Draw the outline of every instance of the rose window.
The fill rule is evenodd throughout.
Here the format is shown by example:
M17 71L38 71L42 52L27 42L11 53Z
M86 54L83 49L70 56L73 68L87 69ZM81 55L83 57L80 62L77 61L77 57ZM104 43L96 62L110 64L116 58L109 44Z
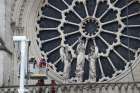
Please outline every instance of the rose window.
M84 40L86 47L86 51L85 56L90 52L90 46L95 45L98 47L99 51L98 57L96 61L96 81L107 81L118 77L124 74L128 70L135 65L139 55L140 39L140 0L48 0L44 1L41 8L38 13L37 24L37 33L38 43L42 52L42 55L46 56L49 62L53 63L56 67L58 72L63 72L64 64L61 60L59 51L62 44L68 44L76 54L76 50L78 43L78 39L81 38ZM83 79L86 80L89 78L89 63L87 59L84 66L84 72ZM70 76L69 78L75 77L76 62L76 58L74 58L71 64Z

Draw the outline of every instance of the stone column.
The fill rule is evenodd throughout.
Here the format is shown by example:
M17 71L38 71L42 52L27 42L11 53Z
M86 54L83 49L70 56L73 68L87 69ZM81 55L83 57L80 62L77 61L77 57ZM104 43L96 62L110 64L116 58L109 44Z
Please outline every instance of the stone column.
M12 62L13 62L12 59L12 51L11 53L12 49L12 33L10 25L10 14L11 6L10 8L11 3L9 3L13 0L0 0L0 74L1 72L0 79L0 86L9 85L10 85L10 84L12 81L12 71L13 73Z

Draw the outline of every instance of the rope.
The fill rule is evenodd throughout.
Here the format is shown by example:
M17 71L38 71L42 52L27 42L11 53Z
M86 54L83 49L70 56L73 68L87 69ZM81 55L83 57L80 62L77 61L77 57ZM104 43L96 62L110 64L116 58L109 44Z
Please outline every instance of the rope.
M129 31L128 26L128 21L129 23L128 16L128 0L126 0L127 8L126 12L127 16L127 21L126 19L127 23L126 25L127 35L130 35L128 29ZM130 39L129 37L127 41L128 43L128 49L129 47L128 54L128 60L130 63L131 58L129 57L131 57L130 50ZM132 65L130 65L130 68L133 82L135 82L134 73L133 72Z

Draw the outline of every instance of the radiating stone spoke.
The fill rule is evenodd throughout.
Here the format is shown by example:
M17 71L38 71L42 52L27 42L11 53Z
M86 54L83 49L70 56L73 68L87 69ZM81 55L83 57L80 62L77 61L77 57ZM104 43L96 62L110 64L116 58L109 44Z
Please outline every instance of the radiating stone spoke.
M50 39L44 40L42 40L42 43L46 43L57 39L61 38L61 36L56 36L58 37L54 37Z
M140 15L140 10L139 12L133 13L126 16L119 18L122 20L128 18L138 15ZM128 19L128 20L129 20L130 19Z
M117 0L111 5L115 5L119 0Z
M74 47L79 41L80 40L76 40L75 43L73 43L72 47Z
M106 77L105 76L103 69L100 58L98 58L98 60L99 66L101 71L102 77Z
M100 30L102 31L109 34L117 35L117 33L115 32L103 29Z
M46 31L53 30L58 30L57 26L56 28L39 28L40 31L45 31L48 30Z
M73 8L72 10L81 21L83 20L83 19Z
M63 12L61 10L54 6L48 2L47 5L48 5L54 9L60 12Z
M65 37L68 36L75 34L80 33L79 31L75 31L68 33L64 35Z
M96 41L95 43L95 38L93 39L92 40L95 46L97 46Z
M127 4L120 9L122 10L126 8L135 2L137 0L133 0Z
M87 37L85 43L85 48L87 48L87 46L89 39Z
M140 25L126 25L126 27L135 28L136 27L140 27Z
M57 63L61 60L61 56L58 60L53 63L54 65L59 64Z
M62 0L64 4L68 7L69 7L68 3L64 0Z
M72 24L70 25L80 26L80 24L74 23L69 21L65 21L65 23Z
M96 3L94 11L92 16L95 18L95 17L97 10L99 2L98 0L97 1L97 3Z
M103 25L104 25L116 22L118 21L118 19L114 19L106 22L100 23Z
M131 36L123 34L121 34L122 36L127 37L131 39L133 39L140 40L140 38L138 37Z
M118 71L117 70L113 63L109 57L107 57L108 60L114 71Z
M103 16L107 14L110 9L109 7L99 18L100 19L102 19ZM111 5L115 5L118 1L119 0L117 0Z
M106 15L109 11L110 9L109 8L98 18L101 19L102 19L104 15Z
M56 51L56 50L60 48L60 45L50 51L46 53L48 54L47 55L51 54L51 53Z
M86 3L83 3L86 13L87 16L89 16L89 14L87 8Z
M99 35L98 36L109 48L110 44Z
M83 20L83 18L72 8L71 12L72 10L80 20ZM70 7L66 1L65 0L61 0L68 6L66 7Z
M127 63L127 60L120 55L117 51L113 49L113 50L118 56L119 57L123 60L124 63Z
M79 43L79 39L77 39L72 45L71 44L72 48L77 44ZM79 37L79 38L83 38L81 37L83 36Z
M55 18L42 15L41 17L48 19L50 19L56 21L61 22L61 19L59 19Z
M121 42L121 46L122 46L127 49L133 52L134 53L137 51L127 46L122 43Z

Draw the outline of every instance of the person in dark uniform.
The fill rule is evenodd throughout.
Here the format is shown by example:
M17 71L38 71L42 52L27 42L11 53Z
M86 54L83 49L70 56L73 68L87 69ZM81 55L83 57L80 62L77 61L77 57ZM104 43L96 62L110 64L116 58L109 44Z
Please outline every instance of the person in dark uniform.
M44 80L45 79L39 79L37 83L36 82L37 87L38 85L39 87L38 93L44 93L43 90L42 86L44 86L45 85Z

